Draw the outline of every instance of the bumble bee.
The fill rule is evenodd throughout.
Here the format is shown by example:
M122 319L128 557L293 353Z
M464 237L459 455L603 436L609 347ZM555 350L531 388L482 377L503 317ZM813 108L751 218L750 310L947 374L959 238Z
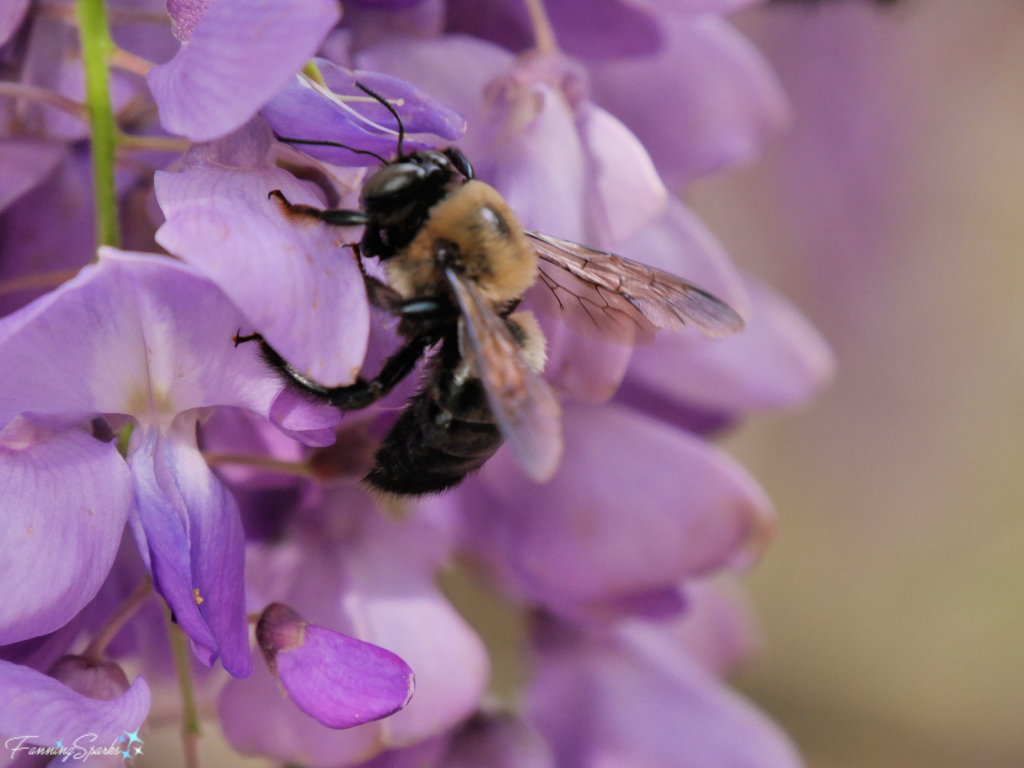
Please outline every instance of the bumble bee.
M407 341L371 380L360 378L350 386L327 388L296 371L257 335L238 340L260 339L264 357L300 390L344 410L363 409L388 394L435 345L419 389L383 440L366 480L373 488L398 494L419 495L450 489L487 461L505 441L529 477L543 483L555 473L562 451L559 401L541 375L546 361L545 337L531 312L516 310L525 293L539 278L549 289L569 327L625 344L650 338L655 330L695 326L716 337L741 330L744 322L735 311L714 296L671 274L607 253L525 229L498 191L475 178L470 162L457 147L403 153L404 126L389 102L360 84L398 120L397 156L370 176L360 191L360 210L326 210L290 203L279 190L269 193L288 216L311 217L333 225L366 227L356 250L357 259L376 257L384 264L386 283L364 273L369 302L399 319L398 332ZM277 137L287 143L343 145Z

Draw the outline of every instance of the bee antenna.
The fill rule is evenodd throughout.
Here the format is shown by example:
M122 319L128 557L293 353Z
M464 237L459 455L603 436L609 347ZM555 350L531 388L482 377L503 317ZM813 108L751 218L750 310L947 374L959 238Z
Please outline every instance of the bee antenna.
M307 140L285 137L275 134L275 138L283 143L295 144L314 145L339 147L358 154L370 155L376 158L386 165L388 161L378 154L371 151L358 149L338 142L318 140Z
M403 158L403 143L405 136L405 132L404 125L397 111L385 98L359 82L354 84L368 95L375 99L380 103L393 115L397 122L398 126L398 143L397 145L398 159Z

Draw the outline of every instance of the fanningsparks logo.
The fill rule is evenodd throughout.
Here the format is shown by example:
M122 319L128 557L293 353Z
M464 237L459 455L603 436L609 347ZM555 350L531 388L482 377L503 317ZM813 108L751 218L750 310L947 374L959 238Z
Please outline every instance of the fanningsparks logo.
M63 739L56 742L55 746L43 746L36 743L26 743L40 737L30 735L8 738L5 743L5 748L11 751L12 760L22 752L34 756L44 756L58 758L61 763L70 760L84 761L95 756L109 756L120 755L122 763L142 754L143 741L137 730L131 733L125 732L109 746L105 747L94 746L99 736L93 733L84 734L67 744Z

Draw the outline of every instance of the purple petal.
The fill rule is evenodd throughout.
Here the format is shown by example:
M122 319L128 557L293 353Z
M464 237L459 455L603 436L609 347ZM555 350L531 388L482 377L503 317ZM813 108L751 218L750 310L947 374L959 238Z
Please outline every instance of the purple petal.
M656 16L638 6L643 4L620 0L588 0L585 10L581 9L579 0L546 0L545 5L560 48L570 55L583 60L638 56L651 53L662 47L664 34Z
M84 268L75 279L0 321L0 425L21 413L36 413L73 425L101 412L133 415L144 422L167 421L181 411L215 405L236 405L266 416L285 383L259 358L257 344L234 345L233 336L248 322L215 285L182 263L171 258L101 249L100 263Z
M409 747L384 751L369 761L361 763L359 768L440 768L444 765L443 760L448 743L448 737L447 734L429 738Z
M9 139L0 142L0 167L3 171L0 181L0 212L12 202L42 182L54 169L66 153L66 148L62 143Z
M668 194L647 152L639 141L621 122L604 110L587 102L576 120L590 165L590 199L587 204L591 230L595 235L591 244L611 249L624 242L660 217L665 210L668 200Z
M21 66L22 82L58 93L79 103L85 101L85 78L80 49L74 27L61 20L37 13L31 25L27 48ZM19 107L17 122L21 124L20 132L41 134L54 138L77 140L89 137L88 121L51 106L39 103L26 102ZM115 70L110 73L109 82L111 101L116 114L131 97L139 93L141 82L137 76Z
M452 35L434 40L407 40L385 43L359 53L356 59L359 68L387 73L412 83L464 116L467 122L467 131L458 144L475 164L488 150L492 141L482 96L487 83L512 67L515 58L507 51L480 40L459 35Z
M4 584L4 599L0 605L0 645L50 633L67 623L95 596L112 565L133 500L129 470L113 444L103 443L78 430L53 434L17 419L0 433L0 506L5 512L5 533L2 541Z
M31 1L29 0L5 0L0 6L0 45L6 43L10 38L19 28Z
M576 127L573 112L560 93L545 83L536 83L521 89L510 83L507 94L495 98L497 119L490 129L499 134L489 156L474 159L479 177L488 182L500 192L527 228L575 241L585 240L584 204L586 196L586 175L585 156Z
M209 665L219 656L226 671L239 678L251 672L244 590L244 536L235 500L209 469L195 445L195 417L179 419L171 436L161 435L155 427L134 435L128 459L135 483L137 516L131 523L139 548L153 576L154 588L165 598L179 624L196 646L198 657Z
M268 456L281 461L298 462L304 459L301 443L285 435L268 421L237 408L219 408L208 418L200 423L200 446L205 453L224 454L247 454L255 456ZM224 464L217 467L218 475L234 485L242 484L251 489L273 489L288 488L299 482L298 478L249 466L230 464Z
M689 209L674 197L669 199L664 216L637 234L617 249L621 255L679 276L712 293L744 316L750 313L750 300L743 280L721 245L714 236Z
M266 0L257 6L240 0L218 0L196 24L188 40L171 61L154 67L146 77L160 111L161 125L171 133L186 136L194 141L206 141L228 134L245 123L302 68L340 17L340 8L334 0Z
M774 530L774 513L762 490L739 465L701 439L615 405L598 407L565 402L563 421L566 449L558 474L546 485L533 485L516 466L509 452L503 449L481 469L479 482L468 486L465 493L478 489L477 509L466 515L471 542L528 594L556 608L575 610L575 604L602 603L624 596L677 585L681 581L719 568L748 562Z
M65 56L61 60L52 82L44 83L37 80L34 84L49 88L78 103L86 102L86 88L84 68L81 58ZM44 105L42 110L46 136L73 141L89 138L89 126L87 121L61 110ZM141 82L136 76L114 70L110 74L109 82L111 105L116 115L134 97L141 98L144 91Z
M359 51L388 39L417 38L431 38L439 36L444 30L446 11L446 0L391 0L384 2L365 0L361 2L346 4L343 21L334 34L336 40L329 39L321 49L321 54L340 63L350 62L349 53Z
M545 5L560 48L568 54L580 59L599 59L648 54L661 47L663 35L656 17L638 3L619 0L590 0L581 6L579 0L546 0ZM473 35L517 52L533 47L534 41L525 4L516 0L491 0L485 3L474 0L448 0L448 31Z
M334 523L343 519L352 524L343 538L322 532L282 546L251 548L246 562L250 598L287 603L316 624L380 646L400 656L416 672L416 695L405 709L380 723L369 723L343 731L329 730L299 711L281 692L261 661L248 679L228 681L217 705L226 737L239 751L326 768L363 762L385 749L407 746L444 732L470 715L479 704L488 676L488 658L480 640L438 590L432 575L449 550L436 529L415 518L401 525L381 519L367 496L354 487L335 489L322 512L330 518L332 531L342 530Z
M375 102L347 102L337 97L350 96L366 98L366 94L355 85L359 82L389 100L402 100L396 109L408 134L433 134L449 141L457 140L466 130L466 119L414 86L396 77L371 71L348 70L319 57L316 61L329 91L325 90L306 77L299 74L261 110L276 134L284 137L338 142L387 157L395 153L397 146L397 123L385 106ZM346 166L371 166L379 163L378 159L339 148L296 145L306 153L331 163ZM410 139L405 145L406 152L434 145Z
M487 2L476 0L446 0L447 17L445 31L450 34L471 36L512 52L522 52L535 44L526 5L515 0L495 0Z
M681 587L667 586L649 590L620 595L609 600L593 602L581 607L578 613L574 611L574 617L578 615L582 619L596 619L606 623L619 618L628 617L662 621L676 617L689 609L689 600L684 596Z
M167 0L167 12L171 16L174 35L183 43L188 40L197 24L213 4L214 0Z
M683 277L713 293L743 314L747 314L750 301L740 277L720 245L700 221L675 198L670 198L666 212L657 220L616 249L623 255ZM551 317L552 306L543 284L539 283L527 294L526 307L534 308L547 338L549 359L545 371L546 379L561 390L587 402L600 403L614 395L625 375L634 351L630 347L583 337L573 332L559 319ZM679 343L693 344L698 337L703 343L704 337L696 333L672 334L660 334L654 348L662 349L669 339L679 337L685 340Z
M271 668L277 675L287 693L299 709L331 729L344 729L385 717L405 707L413 697L414 673L400 657L380 647L303 621L299 615L283 604L275 603L266 609L257 628L257 639Z
M310 400L289 387L285 387L275 399L271 407L269 418L284 433L308 446L321 447L332 445L335 439L333 427L340 423L343 414L336 409Z
M539 310L536 315L542 327L547 343L548 358L544 371L544 378L560 391L588 403L597 404L604 402L614 395L627 371L633 350L630 346L608 342L576 334L559 319ZM536 290L547 290L542 285ZM534 306L528 302L525 306Z
M803 315L787 301L765 285L748 278L746 284L753 302L747 328L743 333L722 340L707 340L692 334L664 334L652 346L635 349L626 383L667 402L713 412L736 413L794 406L806 400L831 379L835 369L835 359L827 343Z
M425 0L349 0L353 5L368 8L394 10L405 10L421 4Z
M762 0L645 0L645 4L660 11L691 14L709 13L723 15L734 13L746 7L764 1Z
M92 183L88 148L70 151L51 175L11 204L0 216L0 273L4 280L47 272L79 268L89 263L95 255L95 218L92 200ZM50 289L43 287L0 295L0 316L8 314ZM56 219L62 222L62 227L51 226Z
M466 120L460 114L438 101L425 91L406 81L388 74L366 70L348 70L319 57L316 61L327 86L333 93L343 96L363 96L367 95L355 85L361 83L385 98L404 101L394 107L402 120L408 134L428 133L450 141L456 141L466 131ZM362 102L354 105L361 117L394 130L393 118L388 110L377 102Z
M361 271L350 249L341 247L345 237L339 229L316 221L288 216L278 201L267 197L271 191L280 190L291 203L323 207L325 202L312 192L311 186L279 168L236 168L193 160L191 168L179 173L156 172L155 191L167 220L157 232L157 241L166 249L191 264L216 283L247 316L246 325L254 325L273 348L303 374L327 386L348 385L356 379L365 355L369 331L369 310ZM198 150L208 156L212 148L204 147Z
M145 680L139 676L123 695L113 700L98 700L85 697L52 678L30 669L0 660L0 734L28 737L21 745L36 744L53 747L57 741L78 739L78 744L85 747L105 748L111 745L124 733L137 731L146 719L150 705L150 692ZM12 741L8 749L16 745Z
M691 18L669 18L664 21L670 38L658 55L592 63L590 67L593 100L614 114L630 128L646 147L663 177L674 187L734 163L748 161L756 155L765 139L779 130L789 119L788 107L782 88L766 61L749 41L722 19L710 15Z
M0 659L31 668L44 673L58 660L66 654L79 635L83 627L83 613L79 613L69 622L53 633L12 644L0 647Z
M736 581L726 578L692 582L686 586L687 612L670 626L673 635L682 643L688 654L713 674L721 678L736 671L756 656L762 647L762 640L750 599Z
M755 707L727 689L685 653L669 632L655 624L629 623L609 637L574 638L541 648L528 701L535 723L553 747L559 765L699 766L741 766L745 768L801 768L801 760L783 732Z

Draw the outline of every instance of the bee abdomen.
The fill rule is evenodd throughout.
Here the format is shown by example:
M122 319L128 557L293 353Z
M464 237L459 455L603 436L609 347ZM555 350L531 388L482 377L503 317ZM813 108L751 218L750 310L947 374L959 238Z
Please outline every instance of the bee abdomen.
M457 485L467 474L480 468L497 450L503 442L503 437L495 424L462 420L441 409L434 400L431 388L427 388L412 400L385 438L375 457L375 465L365 480L373 487L398 494L419 495L439 492Z

